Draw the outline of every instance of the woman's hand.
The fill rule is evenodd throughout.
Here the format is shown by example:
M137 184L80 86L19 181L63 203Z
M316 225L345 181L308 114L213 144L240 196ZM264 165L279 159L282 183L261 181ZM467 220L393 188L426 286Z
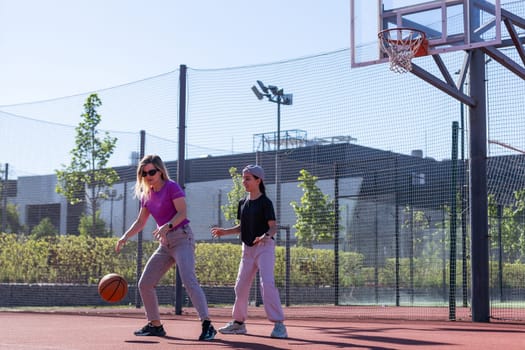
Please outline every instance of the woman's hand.
M117 242L115 248L116 253L120 253L120 252L122 248L125 244L127 242L127 238L124 234Z
M167 241L166 235L169 230L168 225L166 224L159 227L152 232L153 237L157 240L162 244L165 244Z

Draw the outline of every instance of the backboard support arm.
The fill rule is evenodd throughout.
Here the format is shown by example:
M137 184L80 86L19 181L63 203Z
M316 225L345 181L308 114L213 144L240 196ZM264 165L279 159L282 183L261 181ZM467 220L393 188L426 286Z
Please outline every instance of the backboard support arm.
M451 80L451 76L447 69L444 65L439 55L432 55L439 57L434 57L435 62L441 62L437 65L442 73L445 72L444 76L450 78L446 78L447 82L440 79L435 76L419 66L413 63L411 73L442 91L461 102L471 107L477 106L475 100L466 94L454 84Z

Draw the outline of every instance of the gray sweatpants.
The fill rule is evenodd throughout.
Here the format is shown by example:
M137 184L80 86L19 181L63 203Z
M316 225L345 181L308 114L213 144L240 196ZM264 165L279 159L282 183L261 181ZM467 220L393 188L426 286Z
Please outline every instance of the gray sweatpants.
M166 245L160 245L148 261L140 278L138 286L145 310L148 321L156 320L160 320L160 316L157 296L155 287L166 272L177 263L182 282L192 302L198 313L201 320L207 319L209 315L207 301L203 291L197 279L195 271L195 243L192 230L189 225L185 226L172 231L167 234L167 241Z
M268 319L272 322L280 322L284 321L284 316L279 294L274 279L275 253L275 241L270 239L266 239L251 247L244 244L242 246L242 255L235 287L235 301L232 312L233 319L240 322L244 322L247 318L248 314L248 306L250 290L252 283L257 271L259 270L261 294L265 311Z

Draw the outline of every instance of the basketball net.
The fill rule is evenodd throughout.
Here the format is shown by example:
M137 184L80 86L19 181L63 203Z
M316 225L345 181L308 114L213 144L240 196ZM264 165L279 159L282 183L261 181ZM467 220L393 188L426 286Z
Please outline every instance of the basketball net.
M407 28L394 28L384 30L378 33L378 37L383 51L388 55L390 64L390 70L391 70L397 73L405 73L412 70L412 66L411 62L413 57L426 55L428 42L427 42L425 33L415 29Z

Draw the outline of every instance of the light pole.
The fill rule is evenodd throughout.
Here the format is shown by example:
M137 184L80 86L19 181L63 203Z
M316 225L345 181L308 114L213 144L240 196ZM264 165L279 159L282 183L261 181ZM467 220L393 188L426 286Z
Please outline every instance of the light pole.
M265 96L269 101L277 104L277 131L276 144L275 167L276 200L276 213L278 225L278 239L280 236L280 230L279 230L281 215L281 195L280 172L280 163L279 158L281 138L280 121L280 110L281 104L286 105L292 105L293 99L293 94L284 94L283 88L279 89L277 86L271 85L266 86L259 80L256 81L261 91L256 86L252 86L252 90L258 99L262 100Z

